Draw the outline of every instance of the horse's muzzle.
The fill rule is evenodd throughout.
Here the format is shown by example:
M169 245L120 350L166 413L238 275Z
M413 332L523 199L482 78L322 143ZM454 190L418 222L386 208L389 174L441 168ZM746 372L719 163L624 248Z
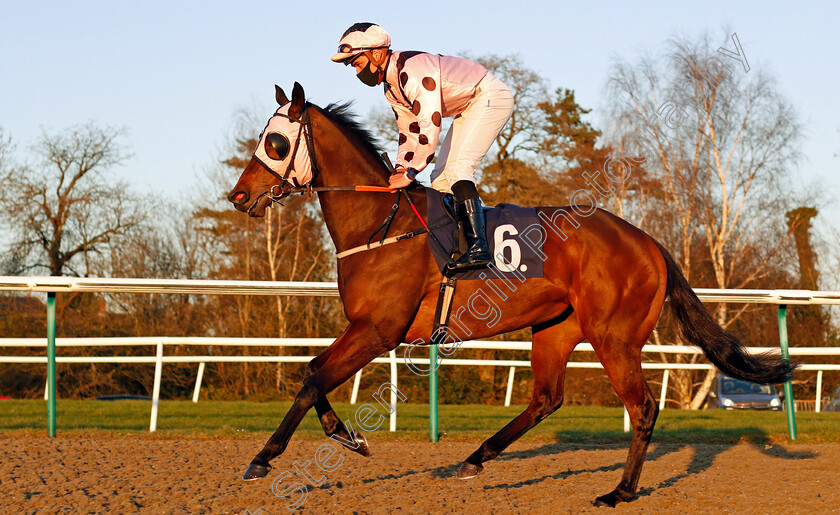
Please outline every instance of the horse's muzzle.
M272 200L266 195L259 196L254 202L249 202L251 197L247 192L240 190L234 190L229 194L227 198L234 206L238 211L246 213L253 217L264 217L266 208Z

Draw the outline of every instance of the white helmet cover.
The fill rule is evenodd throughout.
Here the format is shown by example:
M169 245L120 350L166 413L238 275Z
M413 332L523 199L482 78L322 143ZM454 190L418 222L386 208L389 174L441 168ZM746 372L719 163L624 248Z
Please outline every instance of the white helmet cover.
M349 58L371 49L391 47L391 40L389 35L380 25L369 23L356 23L347 30L342 37L339 43L339 51L332 56L331 60L335 62L342 62Z

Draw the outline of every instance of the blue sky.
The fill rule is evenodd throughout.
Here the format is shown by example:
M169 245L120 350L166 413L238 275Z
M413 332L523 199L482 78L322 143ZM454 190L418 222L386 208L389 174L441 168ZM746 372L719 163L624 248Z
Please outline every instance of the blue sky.
M579 102L597 114L609 65L616 56L632 60L642 51L658 53L673 35L695 36L707 30L716 38L726 26L737 32L752 67L770 70L777 79L782 92L796 108L805 127L804 160L794 174L798 182L817 185L831 202L824 210L824 222L840 222L840 103L836 98L840 76L838 63L840 2L810 2L807 9L780 2L666 2L634 3L494 2L486 1L415 2L404 8L397 2L152 2L3 2L0 21L0 125L18 146L18 157L24 157L42 129L52 132L86 121L128 128L126 142L135 156L117 172L140 189L174 195L188 193L221 156L233 130L234 113L239 109L262 109L267 119L273 105L273 84L278 83L289 91L296 80L302 83L310 100L322 105L333 101L354 99L359 113L365 116L374 105L385 105L380 89L363 87L347 69L328 60L342 32L355 21L376 21L391 33L394 47L452 54L467 52L473 55L519 53L527 65L548 79L552 86L575 89Z

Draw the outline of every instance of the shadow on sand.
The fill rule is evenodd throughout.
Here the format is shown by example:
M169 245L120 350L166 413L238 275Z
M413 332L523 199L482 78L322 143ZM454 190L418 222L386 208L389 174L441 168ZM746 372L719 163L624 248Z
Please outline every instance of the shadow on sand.
M673 487L681 480L708 470L718 456L736 445L741 445L744 441L767 456L787 460L815 459L819 454L806 450L793 450L777 445L773 445L767 434L753 427L730 428L730 433L742 434L741 443L720 443L720 432L713 429L708 430L704 429L693 430L691 436L695 443L675 442L666 437L664 442L658 441L655 433L652 444L652 449L647 453L646 462L651 462L687 448L694 450L691 461L683 472L677 474L652 487L641 488L637 493L637 497L649 496L658 489ZM578 450L628 450L630 440L624 443L615 443L613 433L604 433L603 438L594 438L592 443L568 443L564 442L569 436L568 431L557 435L557 442L526 450L505 452L493 461L523 460L544 455L555 455ZM484 485L483 489L515 489L553 479L562 479L578 475L606 472L620 472L625 466L624 460L588 468L572 469L523 480L513 483L500 483L492 485ZM366 483L384 480L399 479L420 474L429 474L438 479L449 479L455 477L464 456L453 464L419 470L410 470L397 474L390 474L361 480Z
M739 443L723 443L715 442L721 436L717 430L701 430L692 430L692 435L697 437L697 443L671 442L656 442L656 432L652 441L653 449L648 451L645 462L651 462L670 454L689 448L693 449L692 459L685 471L663 481L658 485L641 489L637 492L637 497L647 496L659 489L671 487L683 479L708 470L718 456ZM772 443L767 434L753 427L732 428L730 432L741 433L748 444L768 456L788 460L813 459L819 454L807 450L790 450ZM591 468L571 470L543 476L514 483L502 483L495 485L486 485L484 489L505 489L518 488L551 479L561 479L582 474L616 471L621 471L626 463L622 461ZM570 444L552 443L538 448L501 454L496 460L501 461L517 459L525 459L540 455L568 452ZM572 444L575 448L591 450L618 449L629 449L629 440L625 445L612 443L596 444ZM702 444L704 452L699 452Z

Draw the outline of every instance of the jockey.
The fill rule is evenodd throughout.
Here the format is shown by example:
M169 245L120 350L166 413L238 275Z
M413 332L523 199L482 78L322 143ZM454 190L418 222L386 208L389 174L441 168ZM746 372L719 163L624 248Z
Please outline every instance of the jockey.
M395 114L399 132L399 146L394 175L389 179L392 188L404 188L413 182L417 174L433 161L443 118L454 116L454 120L443 141L440 154L431 175L431 186L442 193L452 193L456 200L456 213L463 228L469 249L456 264L455 272L485 267L493 260L487 245L481 203L475 184L475 172L480 162L512 114L514 101L510 90L480 64L460 58L414 51L392 51L390 36L381 26L371 23L355 23L340 38L339 51L332 56L332 61L354 66L358 79L370 87L383 83L385 96Z

